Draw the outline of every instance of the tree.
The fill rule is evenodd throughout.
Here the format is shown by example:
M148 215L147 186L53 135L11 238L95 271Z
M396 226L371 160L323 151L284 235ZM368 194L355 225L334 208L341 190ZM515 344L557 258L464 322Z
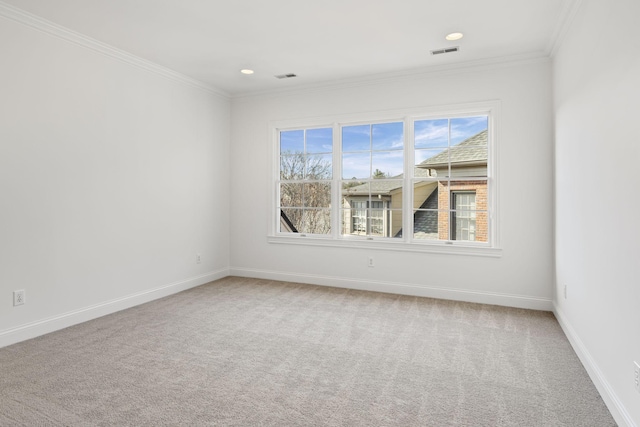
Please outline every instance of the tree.
M382 179L387 177L387 174L383 172L376 168L376 169L373 174L373 179Z
M293 225L297 232L303 233L324 234L330 233L331 227L330 209L331 205L331 184L325 180L331 180L332 168L331 161L321 155L306 155L301 152L285 152L281 157L280 177L281 181L280 190L280 203L282 211Z

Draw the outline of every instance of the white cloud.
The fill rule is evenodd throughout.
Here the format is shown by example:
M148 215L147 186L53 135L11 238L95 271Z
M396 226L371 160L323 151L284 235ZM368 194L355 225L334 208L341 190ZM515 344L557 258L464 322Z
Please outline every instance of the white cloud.
M448 134L448 127L437 126L429 126L428 128L422 129L415 133L415 139L416 143L423 142L431 140L437 140L442 139L446 141Z

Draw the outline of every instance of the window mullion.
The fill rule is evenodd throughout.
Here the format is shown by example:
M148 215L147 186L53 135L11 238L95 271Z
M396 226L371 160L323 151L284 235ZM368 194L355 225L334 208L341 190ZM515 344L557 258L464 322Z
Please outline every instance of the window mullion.
M341 234L340 230L342 211L341 197L342 179L342 145L340 128L339 124L334 122L332 127L333 129L333 153L332 157L333 163L332 173L333 171L332 182L332 207L331 211L332 229L331 237L336 240Z
M452 178L451 155L451 151L452 147L451 140L451 120L449 117L448 122L448 136L447 147L448 167L447 165L448 173L447 191L448 209L448 224L447 228L448 238L448 242L453 242L452 228L454 221L454 214L452 210L452 193L451 189L452 185Z
M403 241L408 243L412 241L413 237L413 186L415 154L414 151L414 138L413 119L405 117L404 122L405 129L404 136L404 168L403 191Z
M371 237L371 213L372 215L371 206L372 197L371 192L371 180L373 176L373 124L369 124L369 174L368 178L369 186L369 191L367 199L366 208L366 218L365 222L366 226L365 230L365 234L367 237Z

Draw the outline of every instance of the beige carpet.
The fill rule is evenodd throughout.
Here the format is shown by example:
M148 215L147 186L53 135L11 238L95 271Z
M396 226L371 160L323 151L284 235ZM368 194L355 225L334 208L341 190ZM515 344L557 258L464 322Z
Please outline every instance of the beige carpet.
M0 426L128 426L191 425L260 426L616 426L612 418L551 313L305 285L232 277L0 350Z

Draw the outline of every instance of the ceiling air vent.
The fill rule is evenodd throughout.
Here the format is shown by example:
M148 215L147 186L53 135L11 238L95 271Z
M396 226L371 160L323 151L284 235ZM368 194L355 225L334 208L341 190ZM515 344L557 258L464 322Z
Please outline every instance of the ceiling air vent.
M276 75L275 77L279 79L283 79L296 77L296 74L292 73L288 73L286 74Z
M432 50L431 53L433 55L437 55L449 53L457 52L460 50L459 46L455 46L455 47L444 48L442 49Z

